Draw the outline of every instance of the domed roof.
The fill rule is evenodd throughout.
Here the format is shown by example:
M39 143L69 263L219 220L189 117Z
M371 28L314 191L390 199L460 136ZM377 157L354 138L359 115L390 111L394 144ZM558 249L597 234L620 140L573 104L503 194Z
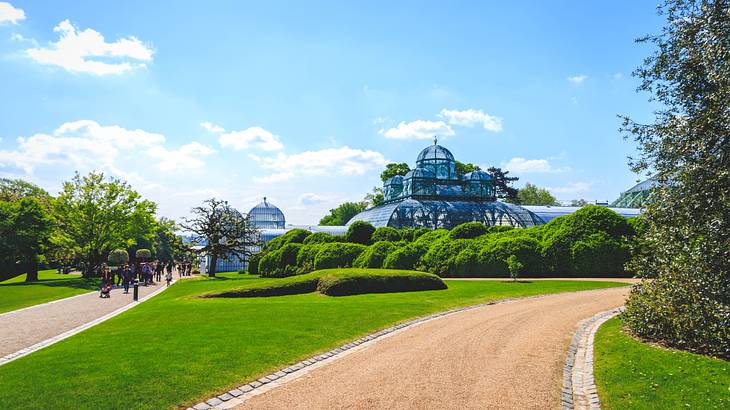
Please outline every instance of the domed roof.
M453 154L449 150L442 146L437 144L434 144L423 149L418 156L417 160L417 164L424 161L443 160L447 160L453 162L455 161Z
M494 178L488 173L484 171L478 170L467 173L467 174L464 175L464 180L469 181L490 181Z
M431 179L435 179L436 177L435 173L429 169L420 167L416 167L410 171L405 175L404 179L418 178Z
M285 226L285 218L283 212L277 207L267 201L265 196L263 201L252 208L249 212L253 225L259 228L272 229L276 229L278 228L283 229Z
M392 177L385 181L384 186L399 185L403 185L403 183L404 177L400 175L396 175Z

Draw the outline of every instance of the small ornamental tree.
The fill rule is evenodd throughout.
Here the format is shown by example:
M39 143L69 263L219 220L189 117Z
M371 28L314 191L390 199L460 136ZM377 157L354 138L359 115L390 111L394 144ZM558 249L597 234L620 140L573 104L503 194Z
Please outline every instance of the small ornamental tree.
M350 225L345 236L345 242L367 245L371 243L373 234L376 230L374 226L367 222L361 221L357 221Z
M124 249L115 249L109 253L108 258L108 263L113 266L120 266L126 264L129 260L129 256L128 252ZM142 250L141 248L138 252Z
M507 258L507 264L510 275L510 277L514 280L512 281L516 281L518 277L520 272L523 270L524 266L516 255L512 255Z
M135 253L135 257L136 261L141 262L139 261L143 262L147 261L151 259L152 255L151 251L148 249L137 249Z

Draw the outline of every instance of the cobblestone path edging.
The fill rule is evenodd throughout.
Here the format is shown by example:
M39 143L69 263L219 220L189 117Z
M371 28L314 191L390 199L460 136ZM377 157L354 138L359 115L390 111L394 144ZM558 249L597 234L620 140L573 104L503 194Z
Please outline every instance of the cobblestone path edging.
M167 286L161 286L160 288L149 294L141 298L136 302L133 301L105 315L60 334L42 341L13 353L0 357L0 366L4 365L25 356L63 340L81 332L116 316L157 295L167 289ZM86 293L72 297L70 298L86 295ZM178 281L174 279L170 286ZM61 299L66 300L71 298ZM52 303L59 301L49 302Z
M241 404L245 401L304 375L309 372L355 351L360 350L382 339L426 322L454 314L493 305L504 303L557 295L565 293L597 292L605 289L593 289L573 292L563 292L497 300L449 310L417 318L379 331L363 337L316 356L310 358L238 387L220 395L215 396L186 409L193 410L230 409Z
M593 373L594 343L595 335L598 329L603 323L619 314L625 308L621 307L599 313L580 322L577 330L573 337L569 348L563 373L562 410L600 410L600 402L597 392Z

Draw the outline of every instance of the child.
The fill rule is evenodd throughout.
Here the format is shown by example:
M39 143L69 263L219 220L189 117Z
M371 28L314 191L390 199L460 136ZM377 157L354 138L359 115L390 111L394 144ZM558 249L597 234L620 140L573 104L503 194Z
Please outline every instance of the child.
M172 280L172 272L168 271L166 275L166 281L168 288Z

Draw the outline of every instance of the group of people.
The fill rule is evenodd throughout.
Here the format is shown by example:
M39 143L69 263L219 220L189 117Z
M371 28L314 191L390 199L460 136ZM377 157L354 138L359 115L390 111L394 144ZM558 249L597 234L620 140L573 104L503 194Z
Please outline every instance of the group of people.
M173 278L173 270L177 270L179 277L192 275L192 263L184 261L176 263L173 261L161 261L157 260L150 262L143 262L136 264L124 264L124 266L119 267L113 272L108 265L104 264L100 268L101 280L102 278L100 297L105 298L110 297L111 291L115 285L115 275L116 277L116 287L122 286L124 289L124 293L129 293L129 286L136 280L144 286L152 285L163 280L163 275L168 287L171 283Z

